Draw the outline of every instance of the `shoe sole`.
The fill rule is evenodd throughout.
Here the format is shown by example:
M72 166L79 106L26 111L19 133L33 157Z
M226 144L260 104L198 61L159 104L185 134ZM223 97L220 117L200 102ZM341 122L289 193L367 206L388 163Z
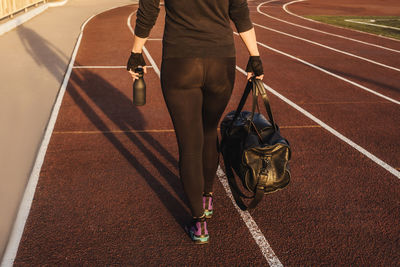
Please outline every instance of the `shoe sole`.
M209 243L208 239L207 241L194 241L195 244L198 245L208 244Z
M192 235L191 234L191 239L193 240L195 244L199 244L199 245L203 244L207 244L209 241L209 236L199 237Z
M203 244L207 244L209 241L209 235L205 236L198 237L196 236L192 233L191 233L187 227L185 227L185 230L186 232L195 244L199 244L199 245Z

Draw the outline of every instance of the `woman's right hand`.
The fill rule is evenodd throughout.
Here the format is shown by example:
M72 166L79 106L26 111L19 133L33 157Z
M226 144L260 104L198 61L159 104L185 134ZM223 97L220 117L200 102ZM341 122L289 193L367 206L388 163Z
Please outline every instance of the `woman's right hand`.
M142 53L137 53L131 52L131 54L128 60L127 65L127 69L131 75L133 79L134 80L138 79L138 73L134 72L135 69L140 66L144 68L143 69L144 73L147 73L146 67L146 63L143 57Z
M262 80L264 76L263 68L260 56L250 56L246 68L247 75L247 79L248 81L251 77L255 76L256 79L258 79Z

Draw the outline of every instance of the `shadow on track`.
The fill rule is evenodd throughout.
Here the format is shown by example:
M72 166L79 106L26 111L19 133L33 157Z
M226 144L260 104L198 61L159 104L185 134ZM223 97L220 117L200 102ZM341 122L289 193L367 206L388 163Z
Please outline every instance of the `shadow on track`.
M140 130L145 128L146 122L141 111L132 104L131 100L108 82L98 75L90 71L86 70L79 75L75 74L71 75L70 82L66 93L68 93L79 107L100 132L101 130L104 135L124 157L140 175L158 196L160 200L173 216L179 225L184 228L185 222L190 218L190 214L170 192L159 182L158 178L153 176L147 169L142 166L141 159L135 157L134 153L128 150L125 146L106 124L85 99L84 95L88 96L103 113L118 126L119 130L126 131L124 133L135 146L140 150L168 184L173 188L177 196L183 201L187 203L186 197L182 191L179 178L164 164L157 157L159 153L177 168L177 161L155 138L148 133L144 132L136 133L128 130ZM156 154L146 147L141 138L157 152Z
M26 50L32 57L38 66L47 69L51 75L61 82L65 74L67 65L69 58L57 47L31 29L23 25L17 26L17 32L21 41L21 42Z
M140 110L133 106L130 99L129 99L115 87L98 75L90 71L86 70L81 72L80 76L73 73L70 78L69 84L66 93L70 95L75 102L87 117L96 127L130 164L157 195L159 199L182 228L191 217L188 211L175 196L172 195L159 181L160 178L166 181L173 189L180 200L187 204L188 202L184 193L179 179L172 170L171 170L157 158L161 156L167 160L176 170L178 167L178 163L176 159L161 143L148 133L144 132L129 132L129 130L145 130L146 122ZM22 43L28 52L36 62L38 66L46 68L52 76L61 81L65 73L65 67L69 58L61 52L58 48L31 29L21 25L17 30ZM118 126L135 146L144 154L146 158L159 173L160 177L154 177L142 164L142 159L135 156L111 130L92 106L85 99L85 95L91 99L97 108ZM154 153L146 147L145 143L153 149L158 153ZM92 86L80 86L84 83L88 83ZM131 185L134 187L134 180ZM80 65L76 61L75 65Z

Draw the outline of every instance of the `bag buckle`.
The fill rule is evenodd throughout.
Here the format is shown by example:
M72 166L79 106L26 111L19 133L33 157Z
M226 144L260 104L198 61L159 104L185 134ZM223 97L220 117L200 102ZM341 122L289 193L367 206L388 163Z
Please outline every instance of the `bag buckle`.
M260 174L263 174L268 176L269 169L271 165L271 162L268 156L264 156L263 158L262 156L262 166L260 170Z

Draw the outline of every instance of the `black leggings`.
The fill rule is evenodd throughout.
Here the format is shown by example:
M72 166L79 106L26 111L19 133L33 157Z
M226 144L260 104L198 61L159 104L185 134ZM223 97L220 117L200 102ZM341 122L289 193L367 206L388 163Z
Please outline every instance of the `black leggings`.
M199 217L203 215L202 196L204 192L212 192L218 163L217 138L217 129L219 121L231 96L235 78L235 58L175 58L163 59L161 69L161 79L163 95L174 126L179 149L179 172L183 187L189 201L189 207L194 217Z

